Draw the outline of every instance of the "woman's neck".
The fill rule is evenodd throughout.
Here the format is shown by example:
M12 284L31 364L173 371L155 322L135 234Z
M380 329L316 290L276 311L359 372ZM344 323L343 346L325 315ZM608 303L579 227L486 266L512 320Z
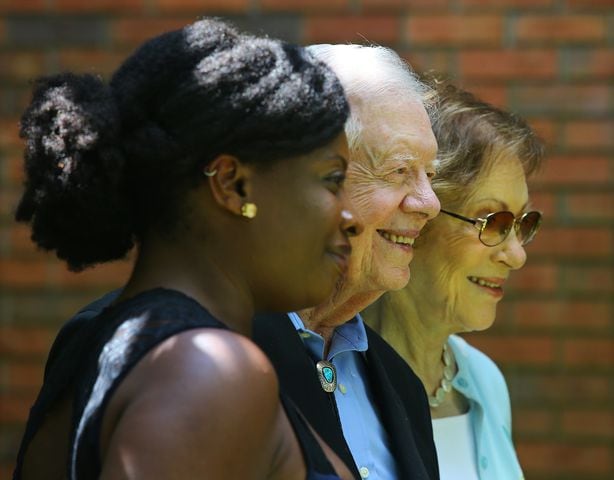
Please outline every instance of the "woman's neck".
M253 300L245 282L239 275L233 275L232 263L222 260L223 256L203 255L203 251L207 251L204 245L192 246L188 241L168 241L157 239L141 245L131 276L120 297L119 301L133 296L143 291L160 287L177 290L193 298L201 304L214 316L230 328L247 336L251 336L251 324L254 311Z
M441 382L443 375L444 363L442 358L444 345L453 331L449 327L453 324L444 317L445 311L434 308L423 301L416 302L407 288L396 292L390 292L364 313L367 321L397 352L411 367L422 382L428 395L434 395Z

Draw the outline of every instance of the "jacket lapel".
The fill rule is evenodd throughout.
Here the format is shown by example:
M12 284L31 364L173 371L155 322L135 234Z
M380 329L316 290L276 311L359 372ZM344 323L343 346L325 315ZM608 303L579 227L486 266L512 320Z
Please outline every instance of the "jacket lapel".
M277 373L281 389L296 405L310 424L322 438L335 452L354 473L356 477L360 478L352 456L343 435L333 395L323 391L318 378L315 363L311 358L300 337L287 315L283 314L263 314L255 317L254 321L253 340L260 346L270 359Z

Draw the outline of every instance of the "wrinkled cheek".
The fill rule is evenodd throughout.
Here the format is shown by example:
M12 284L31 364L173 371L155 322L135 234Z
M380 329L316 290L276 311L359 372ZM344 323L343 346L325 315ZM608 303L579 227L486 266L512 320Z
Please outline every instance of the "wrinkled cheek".
M356 280L366 273L372 257L372 245L370 239L365 235L358 235L360 236L350 238L350 242L352 249L349 262L349 266L347 276L348 281Z

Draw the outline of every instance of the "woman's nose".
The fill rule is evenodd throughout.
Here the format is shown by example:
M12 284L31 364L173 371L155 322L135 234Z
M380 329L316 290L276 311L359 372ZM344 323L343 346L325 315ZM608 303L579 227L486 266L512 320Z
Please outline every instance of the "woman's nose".
M497 260L506 264L509 268L514 270L519 269L525 264L527 257L525 249L518 237L515 228L512 228L507 237L500 245L496 254Z

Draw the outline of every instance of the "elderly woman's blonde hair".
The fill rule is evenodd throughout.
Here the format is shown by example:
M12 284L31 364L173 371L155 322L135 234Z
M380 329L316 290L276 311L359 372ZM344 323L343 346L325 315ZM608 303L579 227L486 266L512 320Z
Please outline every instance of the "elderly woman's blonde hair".
M479 99L472 94L454 85L448 80L434 74L428 74L422 77L423 82L435 90L438 103L435 114L431 116L432 127L438 143L438 171L432 185L440 201L443 208L460 208L471 197L471 193L481 178L497 165L500 160L512 156L518 158L527 176L535 172L541 165L544 154L544 145L526 121L513 113L501 110Z

